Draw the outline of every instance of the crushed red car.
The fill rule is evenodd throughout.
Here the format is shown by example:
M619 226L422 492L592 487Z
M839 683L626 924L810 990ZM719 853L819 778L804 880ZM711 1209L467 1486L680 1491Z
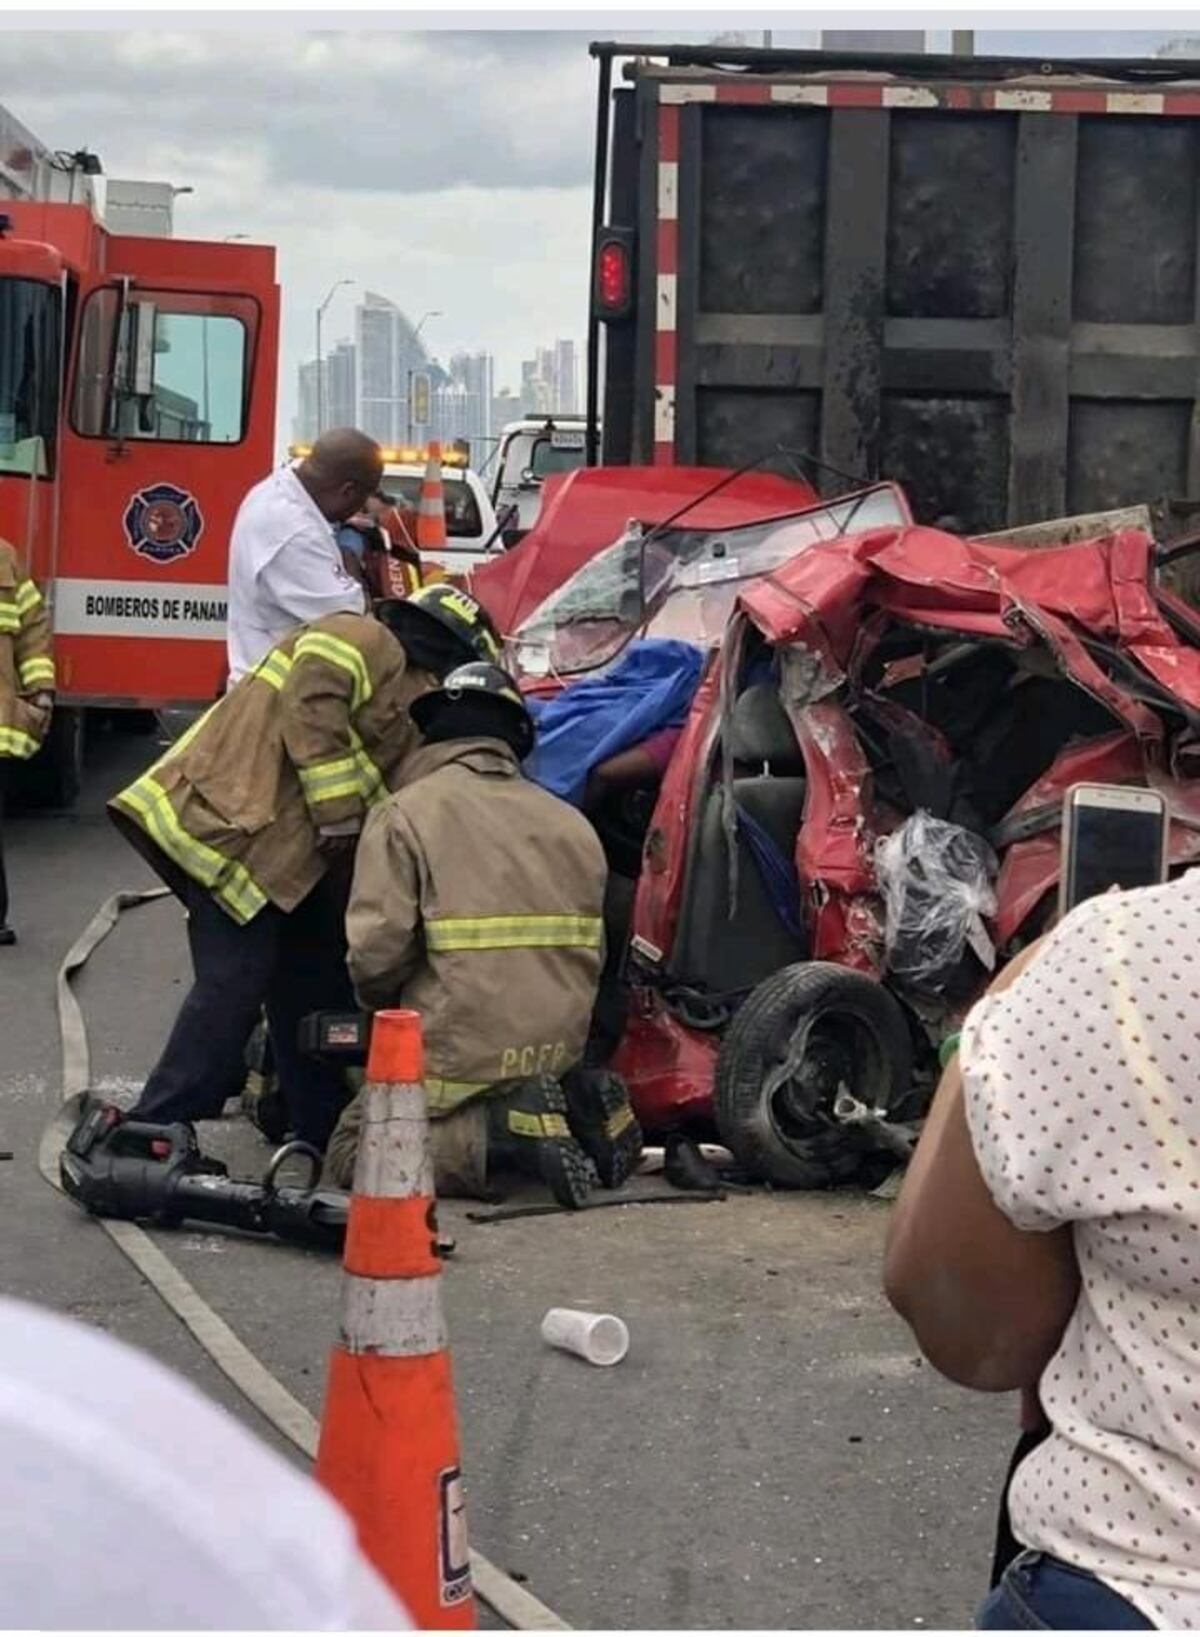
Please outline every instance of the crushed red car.
M525 617L510 650L529 682L560 686L614 662L634 639L661 633L709 648L709 664L659 790L641 805L640 847L608 852L630 860L611 900L609 935L624 955L608 996L611 1056L649 1130L716 1131L750 1174L787 1186L822 1186L878 1165L881 1131L915 1129L935 1083L937 1047L997 966L1046 927L1055 911L1062 795L1078 780L1153 784L1169 797L1171 861L1177 869L1200 857L1200 652L1194 612L1158 583L1154 538L1132 527L1059 546L965 539L913 524L901 491L883 484L863 493L766 521L700 527L692 517L663 532L633 527Z

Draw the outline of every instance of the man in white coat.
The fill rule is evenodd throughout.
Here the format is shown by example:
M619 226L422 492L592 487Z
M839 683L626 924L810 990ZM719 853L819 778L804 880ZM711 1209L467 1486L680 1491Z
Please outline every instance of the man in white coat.
M373 440L355 429L334 429L320 436L305 460L277 469L249 491L241 505L231 534L227 642L229 686L233 685L295 627L337 612L365 612L363 585L347 572L335 536L336 526L362 509L368 496L379 488L383 469L381 449Z

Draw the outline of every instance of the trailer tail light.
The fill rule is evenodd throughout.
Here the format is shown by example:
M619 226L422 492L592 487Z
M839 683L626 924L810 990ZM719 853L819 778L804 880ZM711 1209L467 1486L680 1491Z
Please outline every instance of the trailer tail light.
M594 282L593 303L596 316L607 323L629 317L633 303L633 234L627 229L609 227L602 230L598 243Z

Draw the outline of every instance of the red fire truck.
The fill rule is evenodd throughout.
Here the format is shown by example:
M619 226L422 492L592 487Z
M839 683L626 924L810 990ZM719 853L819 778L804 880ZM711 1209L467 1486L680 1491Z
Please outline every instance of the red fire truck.
M77 794L86 709L152 710L205 703L215 697L223 677L228 543L235 512L245 491L271 468L274 443L279 312L274 249L255 245L122 236L106 231L88 206L0 200L0 535L16 546L52 607L59 681L58 708L48 744L30 768L44 797L66 803Z

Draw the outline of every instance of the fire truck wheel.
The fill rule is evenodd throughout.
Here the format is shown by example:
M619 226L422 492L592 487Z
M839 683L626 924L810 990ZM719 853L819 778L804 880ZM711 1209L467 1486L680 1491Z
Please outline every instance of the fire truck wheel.
M68 808L74 806L79 797L83 780L84 712L78 707L62 706L55 709L45 741L37 753L23 768L19 786L22 803L35 808Z
M715 1117L720 1137L751 1176L784 1187L808 1189L825 1187L855 1175L867 1149L854 1128L837 1122L832 1109L842 1086L871 1110L892 1112L911 1092L912 1044L905 1015L889 991L873 979L830 963L812 962L788 966L761 983L738 1011L722 1042L715 1078Z

